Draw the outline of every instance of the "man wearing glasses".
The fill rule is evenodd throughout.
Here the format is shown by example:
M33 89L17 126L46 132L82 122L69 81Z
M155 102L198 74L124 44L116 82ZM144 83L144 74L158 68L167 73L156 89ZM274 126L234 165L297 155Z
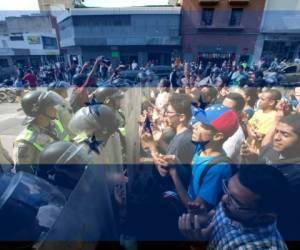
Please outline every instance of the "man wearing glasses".
M153 231L156 231L150 235L156 240L158 239L167 240L176 240L181 237L177 227L177 221L178 215L182 213L177 211L178 208L180 210L184 208L180 201L176 202L176 189L168 170L168 160L172 160L172 165L176 170L178 177L184 188L188 187L190 181L191 169L190 163L191 163L194 151L194 146L192 142L192 131L189 124L192 115L191 112L191 99L188 95L184 94L173 93L170 97L169 101L164 113L165 118L169 126L174 129L176 133L168 145L166 145L165 150L162 150L162 143L159 141L160 152L150 132L142 134L142 140L146 141L149 146L155 167L153 168L154 186L150 196L153 197L151 209L151 211L147 216L149 220L149 214L154 215L151 219L151 224L154 221L164 221L163 225ZM178 207L173 207L173 202L175 202ZM157 132L154 129L153 134ZM164 140L163 144L167 144Z
M180 231L190 240L196 240L209 241L208 249L228 249L243 249L247 250L264 249L287 249L287 248L276 226L277 216L286 204L285 200L288 192L288 184L285 178L277 169L266 166L250 165L241 168L237 174L232 177L229 181L223 181L223 188L224 194L215 212L212 210L208 213L203 209L199 208L196 213L184 214L180 217L178 223Z

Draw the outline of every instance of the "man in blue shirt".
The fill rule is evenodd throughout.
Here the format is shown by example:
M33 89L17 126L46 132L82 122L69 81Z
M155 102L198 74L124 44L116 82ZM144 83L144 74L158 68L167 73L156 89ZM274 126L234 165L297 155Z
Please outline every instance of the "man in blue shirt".
M189 197L193 200L200 199L206 203L214 207L217 205L221 197L222 191L222 187L220 184L223 179L228 179L231 177L232 173L230 164L226 162L221 162L214 165L207 173L204 178L201 187L199 182L201 174L203 174L205 167L211 163L214 160L215 156L202 156L201 152L197 152L194 156L192 163L192 174L193 178L189 186L188 193Z
M172 167L171 163L177 160L171 156L163 156L161 160L161 165L163 165L167 168L176 188L176 190L181 200L186 207L190 209L190 203L193 202L199 205L203 205L209 210L217 205L222 195L222 180L230 178L232 174L231 167L226 158L222 148L223 143L237 130L239 124L237 116L233 111L223 105L217 104L218 105L213 105L204 111L197 114L196 121L193 126L192 140L198 145L192 161L192 178L187 193L179 178L176 168Z

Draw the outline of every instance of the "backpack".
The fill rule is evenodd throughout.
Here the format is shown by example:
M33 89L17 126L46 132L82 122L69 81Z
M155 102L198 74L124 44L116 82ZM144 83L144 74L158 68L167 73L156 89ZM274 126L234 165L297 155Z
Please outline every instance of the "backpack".
M199 181L199 187L203 184L204 178L208 172L211 168L212 167L220 163L226 163L230 164L231 168L232 176L236 173L237 173L238 167L237 169L237 165L233 165L231 161L231 159L224 155L221 155L214 158L210 161L209 162L204 169L200 176Z

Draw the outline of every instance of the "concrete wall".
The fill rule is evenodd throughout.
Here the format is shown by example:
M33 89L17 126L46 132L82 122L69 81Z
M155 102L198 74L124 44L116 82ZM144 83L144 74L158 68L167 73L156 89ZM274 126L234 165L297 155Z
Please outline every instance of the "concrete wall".
M300 10L300 0L266 0L266 11L284 11L286 10L291 11Z
M50 19L48 16L22 16L20 17L7 17L6 20L7 26L10 33L18 33L37 32L35 33L44 32L48 32L52 34L53 30Z
M262 20L261 27L261 34L256 46L255 53L255 59L257 59L261 56L265 57L271 61L273 57L286 58L291 59L296 58L300 49L300 0L266 0L265 9ZM268 43L268 46L264 46ZM282 49L278 49L279 46ZM272 44L270 47L270 42Z
M42 37L50 37L56 40L58 46L56 32L52 25L50 16L22 16L20 17L7 17L4 21L0 23L0 48L2 48L2 54L5 53L5 48L7 51L7 56L11 55L11 51L16 50L22 50L26 51L26 55L59 55L59 47L55 48L45 48L43 42ZM19 40L15 41L11 38L15 36L23 36L23 40Z
M39 7L41 11L47 11L55 9L56 11L59 7L60 9L60 10L68 8L72 8L73 7L72 0L38 0L39 4Z
M126 24L120 25L110 25L101 22L106 18L109 20L111 16L72 16L59 23L61 36L61 46L64 47L78 45L82 46L121 45L125 46L128 45L180 45L181 42L180 37L180 15L168 15L151 14L147 15L124 15L114 16L114 18L120 18L121 22L126 19Z
M179 50L181 45L180 26L180 8L165 7L165 9L157 8L146 8L122 8L82 10L77 12L73 11L59 19L59 27L61 39L60 42L61 47L67 50L67 55L77 55L73 52L77 52L80 47L80 53L78 54L84 61L95 58L99 55L103 55L117 62L121 59L125 61L129 61L133 58L143 65L146 63L149 58L159 56L160 62L169 64L170 60L170 56L174 49ZM118 51L121 58L112 59L112 51Z
M44 49L42 40L41 36L56 38L54 35L46 33L26 33L28 34L23 34L23 36L24 40L20 41L11 41L9 36L0 36L0 49L10 49L8 50L17 49L22 49L29 50L31 56L32 55L58 55L59 53L59 49ZM37 43L31 43L30 40L32 38L37 39Z
M267 0L266 2L265 11L262 24L262 32L267 33L300 33L300 0Z

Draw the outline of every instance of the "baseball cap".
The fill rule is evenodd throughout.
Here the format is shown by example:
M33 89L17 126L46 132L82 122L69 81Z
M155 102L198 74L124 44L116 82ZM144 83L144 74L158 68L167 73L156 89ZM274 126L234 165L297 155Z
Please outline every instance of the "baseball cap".
M201 122L202 124L211 126L219 132L223 133L225 136L229 137L233 135L237 130L239 126L239 123L238 118L235 112L221 104L216 104L209 107L201 112L197 112L194 117L194 124L197 122Z

